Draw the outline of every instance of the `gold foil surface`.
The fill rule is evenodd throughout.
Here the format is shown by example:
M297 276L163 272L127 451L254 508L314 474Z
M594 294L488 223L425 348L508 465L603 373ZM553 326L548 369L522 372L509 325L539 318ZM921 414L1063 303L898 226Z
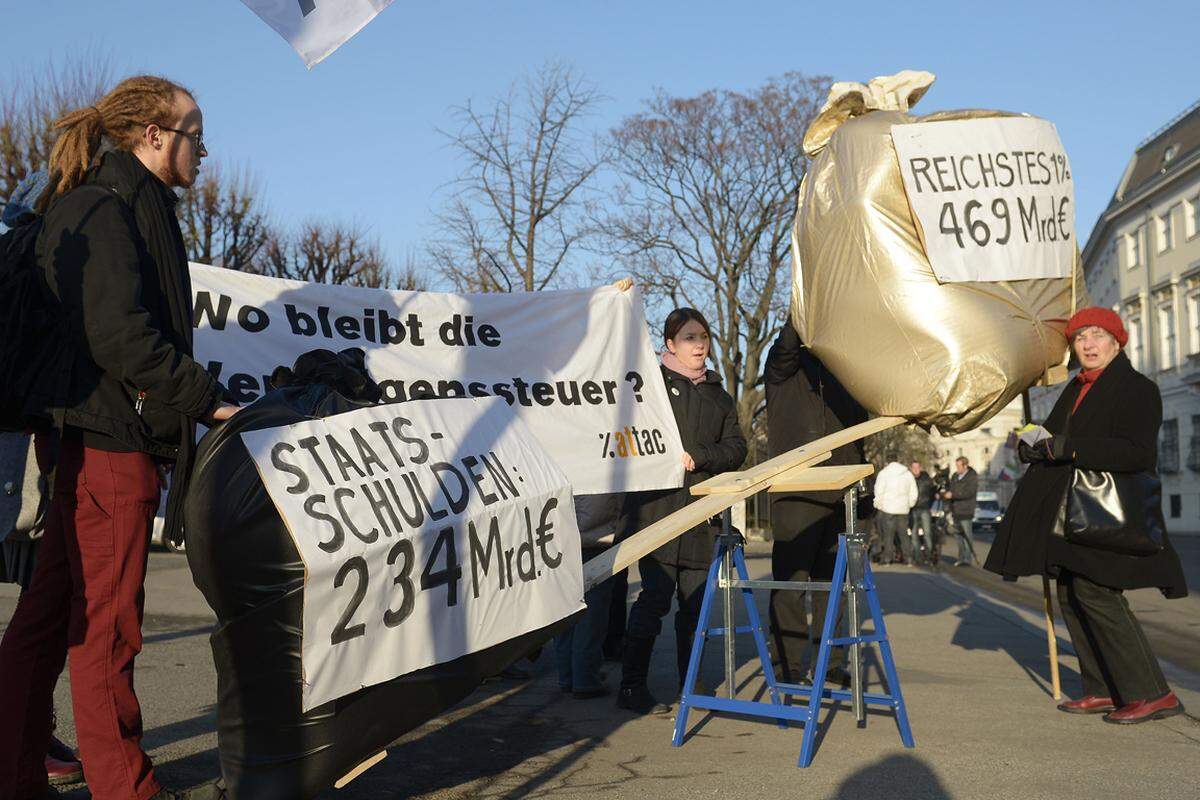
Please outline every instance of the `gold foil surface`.
M1070 278L970 283L939 283L926 256L904 188L890 130L892 125L1010 115L990 110L960 110L917 116L903 110L877 110L861 107L847 115L832 95L826 108L843 116L839 123L823 113L805 138L806 151L816 154L802 184L793 231L793 282L792 321L801 337L864 407L878 415L900 416L948 435L976 428L1065 359L1065 324L1074 309L1087 305L1078 255L1074 258L1075 286Z

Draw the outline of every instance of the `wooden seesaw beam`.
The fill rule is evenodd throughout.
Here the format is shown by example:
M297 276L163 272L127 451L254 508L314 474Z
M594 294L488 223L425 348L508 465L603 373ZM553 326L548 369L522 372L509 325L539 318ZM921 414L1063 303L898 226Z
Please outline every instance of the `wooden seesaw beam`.
M783 474L816 464L828 458L832 450L903 423L905 419L896 417L878 417L816 440L782 454L747 470L720 474L692 487L690 492L700 498L681 509L661 519L583 564L584 589L591 589L660 547L717 514L767 487ZM797 475L789 475L789 480L799 479Z
M820 491L836 491L841 490L873 474L875 468L870 464L856 464L852 465L817 467L802 466L791 469L771 481L767 489L769 493L800 493Z

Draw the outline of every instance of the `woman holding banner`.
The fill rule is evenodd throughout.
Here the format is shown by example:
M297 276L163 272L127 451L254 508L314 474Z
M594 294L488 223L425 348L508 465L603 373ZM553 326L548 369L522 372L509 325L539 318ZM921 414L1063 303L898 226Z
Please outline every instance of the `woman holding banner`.
M626 500L626 535L631 534L689 504L689 488L715 474L739 468L747 455L747 446L738 422L734 400L722 387L717 373L705 367L710 350L710 327L701 313L691 308L677 308L669 314L664 325L664 347L661 369L685 451L682 457L686 473L684 485L679 489L632 494ZM642 587L629 616L623 653L621 686L616 705L642 714L669 712L670 707L657 702L647 687L648 668L654 642L674 595L679 606L675 618L679 680L684 679L703 594L706 575L713 556L717 527L710 522L699 526L638 561Z

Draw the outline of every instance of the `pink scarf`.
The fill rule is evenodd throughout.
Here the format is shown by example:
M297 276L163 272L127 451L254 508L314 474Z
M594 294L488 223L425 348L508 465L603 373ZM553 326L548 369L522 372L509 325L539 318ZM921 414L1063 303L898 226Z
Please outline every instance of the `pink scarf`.
M694 384L702 383L705 379L707 374L707 369L703 366L697 369L693 369L685 366L675 355L668 350L664 350L661 356L661 362L666 368L686 377Z

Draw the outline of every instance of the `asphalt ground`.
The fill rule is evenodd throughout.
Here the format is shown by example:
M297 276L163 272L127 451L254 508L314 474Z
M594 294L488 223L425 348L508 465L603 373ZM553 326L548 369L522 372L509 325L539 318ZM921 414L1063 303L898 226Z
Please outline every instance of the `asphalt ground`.
M1200 721L1192 714L1127 728L1057 712L1050 693L1040 585L1006 584L973 568L879 567L876 577L916 742L914 750L902 747L893 718L879 710L859 730L848 706L827 704L818 722L818 747L812 767L797 769L801 729L780 729L767 720L692 712L684 746L671 747L672 717L640 718L615 708L611 697L582 701L560 694L548 651L534 664L532 680L485 684L463 704L397 741L384 761L341 791L328 790L322 798L464 798L583 797L626 798L688 797L939 798L1200 798ZM145 649L137 664L137 683L146 721L144 744L166 786L189 786L218 774L215 729L215 680L207 639L213 617L193 587L183 556L155 551L148 579ZM1129 594L1178 693L1193 712L1200 711L1200 671L1194 670L1199 634L1196 597L1167 602L1150 591ZM672 698L676 687L672 626L667 619L652 665L651 688L663 699ZM763 680L748 636L739 636L736 681L740 699L762 698ZM73 742L68 677L64 674L56 694L62 737ZM1066 633L1058 628L1064 690L1077 691L1078 678ZM702 680L723 694L723 664L714 647L705 657ZM763 577L769 569L769 545L750 544L747 557L753 575ZM877 655L869 648L866 660L870 691L883 688ZM13 586L0 587L0 620L8 620L16 598ZM607 664L607 683L616 685L620 666ZM1194 560L1196 548L1181 546Z
M1200 535L1176 535L1171 540L1183 566L1190 593L1188 597L1177 600L1167 600L1154 589L1130 591L1126 595L1156 653L1177 667L1200 674ZM1005 581L999 576L981 569L960 568L950 565L958 551L954 543L943 544L943 553L949 556L938 567L953 579L981 589L1008 602L1040 611L1043 604L1043 587L1038 579L1026 578L1013 582ZM976 537L976 554L982 563L992 543L992 533L983 530ZM1054 587L1052 582L1050 587L1056 621L1059 619L1060 635L1067 636L1062 624Z

